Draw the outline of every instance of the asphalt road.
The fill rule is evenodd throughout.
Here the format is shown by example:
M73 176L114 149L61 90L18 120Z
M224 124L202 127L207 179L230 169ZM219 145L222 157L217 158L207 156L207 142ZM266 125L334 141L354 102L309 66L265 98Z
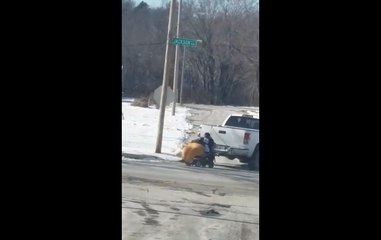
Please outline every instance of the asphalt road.
M122 163L122 206L123 240L152 239L200 239L204 240L215 239L227 240L236 239L258 239L259 219L259 202L258 198L259 178L258 173L250 171L218 166L212 169L206 168L188 167L184 163L171 161L124 159Z

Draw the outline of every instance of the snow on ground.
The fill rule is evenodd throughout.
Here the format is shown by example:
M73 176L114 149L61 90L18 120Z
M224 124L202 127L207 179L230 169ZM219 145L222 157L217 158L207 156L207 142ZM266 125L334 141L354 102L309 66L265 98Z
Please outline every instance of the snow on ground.
M172 116L172 105L166 108L164 123L162 143L161 154L155 153L158 128L159 114L159 110L154 107L147 108L131 106L132 99L124 99L122 102L122 111L124 116L124 120L122 120L122 153L142 155L156 156L163 159L170 160L180 160L180 157L176 157L175 155L180 153L183 142L187 137L186 132L193 126L186 121L186 117L190 114L187 108L176 105L176 112L175 116Z

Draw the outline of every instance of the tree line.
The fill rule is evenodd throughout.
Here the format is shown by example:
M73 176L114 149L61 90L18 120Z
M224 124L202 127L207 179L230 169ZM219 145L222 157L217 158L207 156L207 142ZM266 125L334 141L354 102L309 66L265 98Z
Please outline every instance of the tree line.
M183 102L220 105L235 105L258 106L259 102L259 22L258 1L254 0L183 0L181 5L180 32L179 36L190 39L201 40L196 47L186 47L183 70L182 67L183 47L179 47L179 63L178 74L179 84L183 71ZM169 2L165 7L153 8L143 1L138 4L131 0L122 1L122 90L127 96L134 97L148 96L158 87L162 84L167 31L168 30ZM177 6L174 6L171 33L172 38L176 36ZM170 44L168 62L174 63L175 46ZM173 63L169 68L169 86L173 86Z

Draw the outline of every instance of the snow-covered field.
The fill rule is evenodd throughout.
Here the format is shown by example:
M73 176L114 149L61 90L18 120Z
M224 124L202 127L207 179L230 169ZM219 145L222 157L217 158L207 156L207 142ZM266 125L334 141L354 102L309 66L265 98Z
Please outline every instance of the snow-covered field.
M132 99L124 99L122 102L122 111L124 116L124 120L122 120L122 152L124 153L155 156L169 160L180 160L180 158L174 156L180 153L183 141L187 138L187 131L193 126L186 122L186 118L189 114L188 109L177 105L175 116L172 116L172 106L166 108L162 143L161 154L155 154L159 115L159 109L156 109L154 106L147 108L131 106Z

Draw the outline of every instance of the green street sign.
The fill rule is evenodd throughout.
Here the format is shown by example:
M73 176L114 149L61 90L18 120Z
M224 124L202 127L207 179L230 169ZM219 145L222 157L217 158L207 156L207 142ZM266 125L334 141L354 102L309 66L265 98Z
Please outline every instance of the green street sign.
M197 45L197 41L193 39L177 38L176 37L171 39L171 44L178 45L180 45L188 47L196 47Z

